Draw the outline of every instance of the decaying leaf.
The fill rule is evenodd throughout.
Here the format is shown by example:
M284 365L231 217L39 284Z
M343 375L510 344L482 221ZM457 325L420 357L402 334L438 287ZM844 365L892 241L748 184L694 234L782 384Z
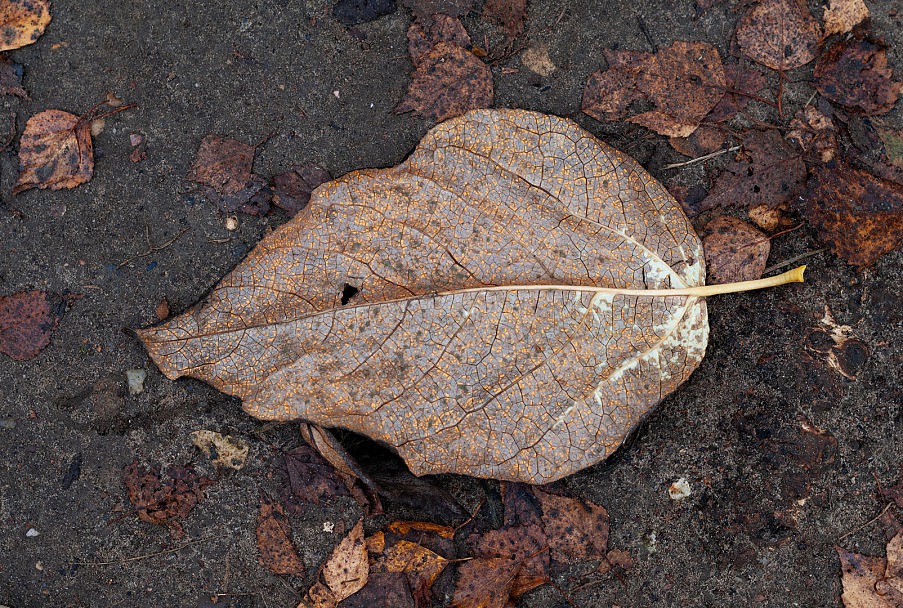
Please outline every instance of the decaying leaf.
M829 6L825 8L823 20L825 24L824 35L826 37L836 34L843 34L850 31L857 25L869 17L870 14L868 8L863 0L830 0Z
M471 38L459 19L443 14L436 14L431 21L423 23L418 20L411 24L407 32L409 54L415 67L421 64L432 49L441 41L467 49L471 47Z
M0 94L14 96L27 99L28 95L22 86L23 69L21 64L15 63L5 55L0 55Z
M268 208L261 207L267 201L258 201L254 199L267 185L265 180L251 171L256 150L255 147L236 140L216 135L207 135L201 142L195 162L187 179L196 182L204 187L205 195L225 212L229 213L241 210L253 215L264 215Z
M886 47L881 42L854 38L841 40L832 45L819 59L814 70L815 85L819 93L831 101L865 115L876 115L886 113L893 108L903 88L903 83L894 81L892 70L888 67Z
M729 120L750 103L752 96L756 96L765 86L766 78L761 72L746 65L729 64L723 66L727 91L706 118L706 122L717 123Z
M438 42L417 64L405 97L395 108L396 113L409 112L438 121L461 115L471 109L487 107L493 103L493 88L492 73L488 66L468 49L446 42Z
M702 42L676 41L655 54L632 51L611 50L604 52L609 65L608 70L591 74L584 90L582 111L599 120L616 120L625 116L630 104L639 99L647 99L656 105L655 109L632 116L628 120L670 137L685 137L691 134L703 119L716 105L724 95L726 83L719 53L712 45Z
M339 603L364 587L368 580L369 564L363 530L363 520L359 520L352 529L333 551L322 567L317 580L308 592L306 599L299 604L299 608L335 608Z
M516 598L549 581L549 542L542 526L538 524L507 526L497 530L491 530L481 534L475 543L477 555L482 558L505 558L521 562L521 566L516 575L509 594Z
M200 305L162 325L138 331L153 359L170 379L189 374L241 398L248 413L264 419L303 419L326 426L341 426L395 447L415 474L449 472L538 483L554 480L607 457L649 409L687 378L703 357L708 327L704 299L671 290L704 283L704 259L699 239L670 195L633 160L603 144L569 120L517 110L476 111L432 129L405 162L395 168L355 172L318 188L304 212L272 233Z
M145 467L136 460L125 467L123 479L128 491L128 498L135 508L140 519L147 522L167 526L174 538L180 538L185 534L178 520L184 518L205 496L203 490L214 482L207 477L197 475L190 467L172 466L166 470L166 482L161 476L159 466Z
M816 57L822 36L821 28L803 0L762 0L749 9L737 22L736 39L744 55L757 62L776 70L789 70L806 64Z
M806 166L799 153L776 131L764 131L754 130L746 133L743 139L743 150L717 179L707 198L700 204L703 210L719 207L729 207L733 206L753 208L759 205L765 205L774 208L790 202L801 191L806 180Z
M843 578L843 593L841 598L846 608L900 608L903 604L903 533L899 533L887 543L886 558L872 557L850 552L840 547L835 547L841 566Z
M35 357L49 344L51 335L58 325L70 302L70 299L41 291L20 292L0 297L0 352L17 361L23 361Z
M304 444L285 453L285 466L289 490L291 495L303 501L319 505L322 501L341 496L351 496L350 491L334 467L328 464L319 453L310 445Z
M557 68L550 58L547 45L541 43L537 43L529 47L522 52L520 56L520 60L523 66L542 77L549 77Z
M807 105L798 112L790 123L790 130L785 137L790 141L794 142L804 151L809 153L823 163L827 163L834 159L837 153L837 142L835 126L830 118L811 105Z
M273 192L272 203L293 215L300 211L306 206L310 199L311 192L321 184L328 181L332 178L327 171L315 163L298 167L286 173L275 176L272 181L272 188Z
M514 582L518 572L522 566L522 560L506 558L475 558L462 564L458 569L459 578L452 600L451 608L505 608L508 604Z
M516 38L522 34L524 30L524 23L526 18L527 6L526 0L487 0L483 7L482 15L483 19L501 26L505 31L508 40Z
M31 188L49 188L53 190L75 187L90 180L93 174L94 163L91 133L91 121L61 110L46 110L31 117L27 122L20 141L19 159L20 163L19 176L13 190L14 195Z
M717 125L703 123L687 137L671 137L669 142L673 148L683 155L695 158L729 147L731 140L729 131L721 128Z
M770 240L766 235L738 218L727 216L720 216L707 223L702 235L709 282L714 284L759 279L763 274L770 251Z
M279 502L261 494L260 499L260 509L256 531L257 544L260 564L277 574L301 576L305 573L304 565L292 540L291 526L283 507Z
M51 20L50 0L4 0L0 5L0 22L2 26L0 30L0 51L16 49L33 43L40 37Z
M569 563L575 561L601 559L606 556L609 531L609 517L606 509L591 502L552 494L534 488L535 494L542 508L542 521L548 541L552 559L558 562Z
M249 452L249 447L246 442L228 435L224 435L210 430L199 430L191 433L192 442L210 458L213 464L238 470L243 468Z
M810 184L800 199L808 220L819 231L821 238L841 257L849 263L861 269L870 265L883 255L899 247L903 239L903 186L844 165L832 168L814 167Z

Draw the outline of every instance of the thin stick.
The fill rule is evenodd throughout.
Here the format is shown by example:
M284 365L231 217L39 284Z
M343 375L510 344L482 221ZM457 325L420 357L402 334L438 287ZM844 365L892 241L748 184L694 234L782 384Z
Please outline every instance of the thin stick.
M804 282L804 271L807 266L803 265L782 274L756 280L722 284L670 289L627 289L586 286L562 285L496 286L463 289L438 293L439 296L496 291L531 291L554 290L646 297L690 296L699 297L756 290L797 282Z
M190 230L187 228L180 232L170 240L160 245L150 247L147 251L130 257L120 263L115 269L117 270L138 259L149 256L170 246L178 240L182 236Z
M120 560L103 562L70 562L71 565L86 566L103 566L119 564L142 560L167 554L177 552L192 545L202 543L215 537L209 536L197 540L186 543L178 547L150 554L142 555L129 558L125 558Z
M783 268L802 260L818 254L824 251L824 249L820 249L802 254L801 254L785 261L779 263L767 268L763 271L763 275Z
M842 536L838 540L840 541L870 525L882 517L894 504L893 502L887 504L883 510L876 516L867 522L850 531Z
M720 150L683 162L670 164L663 167L663 169L671 169L683 167L714 158L729 152L733 152L739 150L742 146L734 146L732 147Z

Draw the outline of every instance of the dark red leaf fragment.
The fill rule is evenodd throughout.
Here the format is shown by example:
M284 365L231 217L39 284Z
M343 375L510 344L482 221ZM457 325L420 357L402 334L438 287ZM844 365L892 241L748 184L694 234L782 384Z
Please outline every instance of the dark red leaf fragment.
M136 460L124 468L123 480L128 492L128 498L135 508L140 519L149 523L167 526L175 539L185 535L181 525L177 520L186 517L193 508L205 498L204 490L214 481L204 476L200 476L189 467L183 466L171 466L165 471L168 478L164 481L161 476L159 464L147 468Z
M242 142L217 135L207 135L201 142L194 165L187 178L202 185L206 196L224 211L230 213L240 210L256 215L265 213L264 206L267 201L253 198L260 193L266 198L266 192L260 192L267 187L266 181L251 172L256 148Z
M276 176L272 179L271 188L273 192L272 203L293 215L305 208L310 199L311 193L319 185L332 179L328 172L317 164L308 164L296 168L291 171Z
M40 291L16 292L7 296L0 296L0 351L17 361L24 361L34 357L49 344L51 334L57 327L72 299Z
M6 54L0 54L0 94L5 95L11 95L22 98L28 99L28 94L22 86L23 69L22 65L14 62L9 59Z
M483 19L501 26L505 30L507 38L510 40L516 38L522 34L524 30L527 8L527 4L526 0L487 0L484 5L482 15Z

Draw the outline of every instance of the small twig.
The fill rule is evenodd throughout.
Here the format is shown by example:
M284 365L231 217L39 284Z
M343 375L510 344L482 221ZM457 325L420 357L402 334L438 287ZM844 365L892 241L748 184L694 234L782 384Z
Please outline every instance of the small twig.
M875 517L854 529L845 534L837 539L840 541L872 524L883 516L894 504L892 502L887 504L883 510Z
M176 235L165 243L151 247L145 252L137 254L126 259L116 266L116 270L121 268L138 259L149 256L164 249L165 249L173 244L182 236L189 231L189 227L181 231Z
M763 271L763 275L784 268L802 260L815 255L824 251L824 249L820 249L801 254L785 261L779 263L767 268Z
M642 33L650 45L652 53L654 54L658 52L658 47L648 30L643 20L639 14L635 13L635 17Z
M663 169L672 169L686 166L705 161L723 154L739 150L742 146L731 146L733 147L723 149L686 161L678 163L674 163L664 166Z
M142 560L167 554L177 552L192 545L202 543L215 537L209 536L197 540L186 543L178 547L157 552L114 561L98 562L70 562L71 565L84 566L103 566L120 564Z

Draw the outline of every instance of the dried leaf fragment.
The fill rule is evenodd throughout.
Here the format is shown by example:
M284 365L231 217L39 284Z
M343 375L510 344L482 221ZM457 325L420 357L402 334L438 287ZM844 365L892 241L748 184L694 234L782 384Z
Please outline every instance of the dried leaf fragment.
M482 16L484 20L500 25L505 31L508 39L512 40L522 34L524 30L524 23L526 18L527 6L526 0L487 0L483 8Z
M542 519L553 560L563 563L570 563L574 561L601 559L606 556L609 531L609 517L606 508L591 502L552 494L534 488L534 493L542 506Z
M214 482L205 476L198 476L191 467L171 466L165 471L168 478L164 482L159 466L144 467L137 459L123 469L123 480L128 490L128 498L137 511L138 517L145 522L168 526L173 537L180 538L184 535L184 530L178 520L184 518L205 497L204 490Z
M0 94L9 95L27 99L29 95L22 86L23 66L12 61L5 55L0 55Z
M789 125L791 129L786 136L789 141L794 142L803 150L815 156L821 163L827 163L834 159L837 153L837 146L836 129L831 119L812 105L808 105L801 109L795 116Z
M272 181L272 188L273 192L272 203L293 215L302 210L309 202L312 191L321 184L328 181L332 178L327 171L318 165L314 164L309 164L298 167L286 173L275 176Z
M91 121L60 110L46 110L31 117L27 122L20 140L19 161L19 176L12 192L16 194L31 188L49 188L53 190L75 187L90 180L93 174L94 161L91 134Z
M702 358L708 329L704 301L694 297L646 297L645 290L703 283L703 254L698 238L671 196L633 160L612 150L566 119L517 110L477 111L434 128L400 167L358 172L317 188L305 212L264 239L255 252L214 290L208 302L163 325L139 332L154 360L170 378L189 373L242 398L247 411L259 417L338 424L396 447L415 474L449 472L532 482L549 482L600 460L617 447L643 414L683 381ZM341 304L345 284L360 289L351 304ZM628 296L592 290L627 287L641 290ZM638 322L608 321L637 316ZM637 357L653 350L661 357Z
M810 184L800 199L808 221L819 231L821 239L831 247L835 253L851 264L861 269L871 265L881 256L899 247L903 239L903 186L844 165L833 168L823 167L813 167Z
M187 178L204 186L206 196L223 210L228 213L240 210L256 215L266 212L257 209L252 199L266 187L266 181L251 172L256 148L245 143L218 135L212 134L205 136L201 143L193 166Z
M51 20L49 0L4 0L0 5L0 51L16 49L33 43L40 37Z
M249 452L249 445L240 439L208 430L199 430L191 433L192 442L209 458L213 464L238 470L243 468Z
M522 565L520 560L505 558L475 558L462 564L458 570L459 578L452 600L451 608L506 608L516 576Z
M827 37L836 34L843 34L849 32L857 25L869 17L870 14L868 8L863 0L830 0L829 6L825 8L823 19L825 24L824 36Z
M276 574L302 576L306 570L292 540L292 534L291 525L286 516L283 506L278 502L261 493L260 500L260 510L256 530L257 544L260 564Z
M903 604L903 533L899 533L888 542L885 558L867 556L847 551L840 547L835 547L842 568L843 592L841 598L846 608L900 608Z
M441 41L467 49L471 47L471 38L459 19L443 14L436 14L429 22L414 21L407 31L408 49L414 67L418 66L434 47Z
M821 28L804 2L797 0L762 0L749 9L737 22L736 39L744 55L755 61L773 69L782 71L802 66L811 61L816 57L822 36Z
M833 102L868 116L886 113L893 108L903 88L903 83L894 81L892 70L888 67L886 47L879 42L856 38L848 40L840 40L833 45L819 58L814 71L816 81L815 85L820 94Z
M714 284L759 279L765 270L770 250L770 240L766 235L738 218L727 216L720 216L707 223L702 236L710 285Z
M339 603L364 587L368 580L369 564L363 530L363 520L359 520L352 529L336 547L321 568L317 581L308 592L307 598L299 604L299 608L306 606L312 608L335 608Z
M729 64L724 66L726 92L707 117L706 122L718 123L729 120L750 103L752 96L756 96L765 87L766 81L765 77L761 72L746 65Z
M69 304L69 299L53 294L35 290L34 291L20 292L0 297L0 352L17 361L24 361L35 357L49 344L51 335L58 325Z

